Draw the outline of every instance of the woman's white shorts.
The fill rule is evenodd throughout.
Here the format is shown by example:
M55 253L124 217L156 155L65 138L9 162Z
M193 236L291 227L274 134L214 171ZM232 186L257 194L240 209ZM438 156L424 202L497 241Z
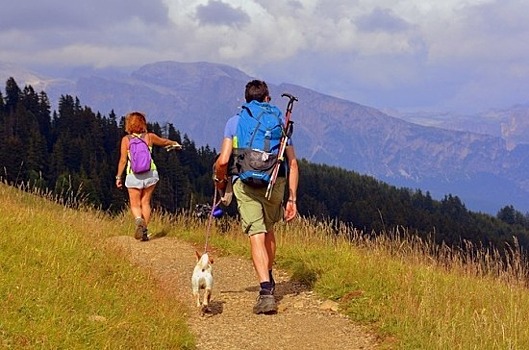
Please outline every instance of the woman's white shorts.
M157 170L152 170L147 172L139 174L127 174L125 182L125 186L128 188L132 188L143 189L151 186L156 184L159 180L159 176Z

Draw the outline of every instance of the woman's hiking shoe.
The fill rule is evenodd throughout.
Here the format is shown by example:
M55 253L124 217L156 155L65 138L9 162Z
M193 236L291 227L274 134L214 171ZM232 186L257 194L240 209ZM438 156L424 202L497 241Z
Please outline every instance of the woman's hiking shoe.
M134 237L138 240L142 239L144 235L144 231L146 231L146 225L144 219L140 217L139 217L135 219L135 225L136 225Z
M143 233L142 234L141 241L148 241L150 240L150 236L147 229L144 229Z
M253 312L256 314L273 314L277 313L277 305L274 296L271 294L260 294L257 299L257 301L254 307L253 308Z

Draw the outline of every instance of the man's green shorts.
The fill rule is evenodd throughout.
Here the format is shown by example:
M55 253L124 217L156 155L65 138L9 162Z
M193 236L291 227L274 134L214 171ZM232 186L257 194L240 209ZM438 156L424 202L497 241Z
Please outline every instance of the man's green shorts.
M259 233L268 232L273 229L274 224L282 219L283 213L282 203L286 184L286 178L282 177L278 177L272 191L270 200L265 198L266 188L254 188L249 186L238 180L233 185L233 191L236 198L239 212L241 216L241 222L243 231L249 235L253 235Z

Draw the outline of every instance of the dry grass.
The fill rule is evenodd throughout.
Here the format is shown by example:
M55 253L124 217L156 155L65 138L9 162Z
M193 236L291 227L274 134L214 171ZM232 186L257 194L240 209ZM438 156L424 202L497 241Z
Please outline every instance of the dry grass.
M523 316L529 306L529 292L526 287L527 268L518 249L514 247L507 259L501 259L499 253L493 250L477 249L472 253L436 246L410 235L405 231L380 234L375 237L336 223L323 223L308 219L301 219L294 223L277 225L278 254L277 265L290 271L294 278L311 286L322 297L339 301L343 312L356 321L372 326L384 339L382 348L395 349L529 349L529 320ZM211 238L212 244L223 249L227 253L248 255L248 240L241 232L237 222L233 220L231 230L224 234L213 228ZM199 243L205 241L205 232L198 230L177 232L179 237Z
M3 229L0 251L0 348L27 349L105 349L174 348L189 349L194 348L194 340L187 327L184 308L159 291L154 281L107 248L106 238L111 235L124 234L127 228L119 218L111 219L100 213L83 207L79 202L59 203L0 184L0 225ZM68 207L75 206L77 211Z
M404 229L372 236L333 222L323 223L308 219L299 219L295 223L277 225L278 266L289 271L294 278L309 285L322 297L338 301L343 312L354 320L371 326L382 338L382 348L393 349L529 349L529 319L524 315L529 306L529 295L526 284L527 268L519 249L515 245L505 259L497 251L478 248L471 253L435 245L412 236ZM112 219L94 211L82 209L75 210L2 186L0 190L0 205L3 211L0 223L9 232L0 243L0 306L3 312L0 321L0 348L192 348L193 341L186 328L182 307L159 292L148 276L143 275L105 247L105 237L125 234L131 229L127 213ZM208 231L207 222L180 215L176 216L156 213L152 224L155 231L199 244L205 244L206 240L222 254L234 254L249 257L247 237L243 234L237 220L215 221ZM156 302L157 308L148 307Z

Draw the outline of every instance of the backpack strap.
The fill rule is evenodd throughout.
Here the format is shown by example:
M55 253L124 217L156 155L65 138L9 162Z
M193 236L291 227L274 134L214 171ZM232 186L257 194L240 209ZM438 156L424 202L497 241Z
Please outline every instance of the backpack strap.
M144 140L144 141L147 145L149 149L150 150L151 150L151 146L149 146L150 136L148 141L147 139L148 133L142 133L141 135L141 139Z
M135 134L137 133L134 133L127 135L129 139L129 143L131 138L136 138L140 140L146 144L149 150L150 151L151 151L151 147L150 147L148 142L146 141L145 137L147 134L148 133Z
M249 148L251 148L253 144L254 139L256 134L257 129L258 130L261 123L260 121L260 117L262 113L259 116L259 118L255 118L253 115L252 110L251 112L250 108L245 105L242 106L242 107L248 114L251 118L257 121L257 124L252 135L251 140L250 138Z

